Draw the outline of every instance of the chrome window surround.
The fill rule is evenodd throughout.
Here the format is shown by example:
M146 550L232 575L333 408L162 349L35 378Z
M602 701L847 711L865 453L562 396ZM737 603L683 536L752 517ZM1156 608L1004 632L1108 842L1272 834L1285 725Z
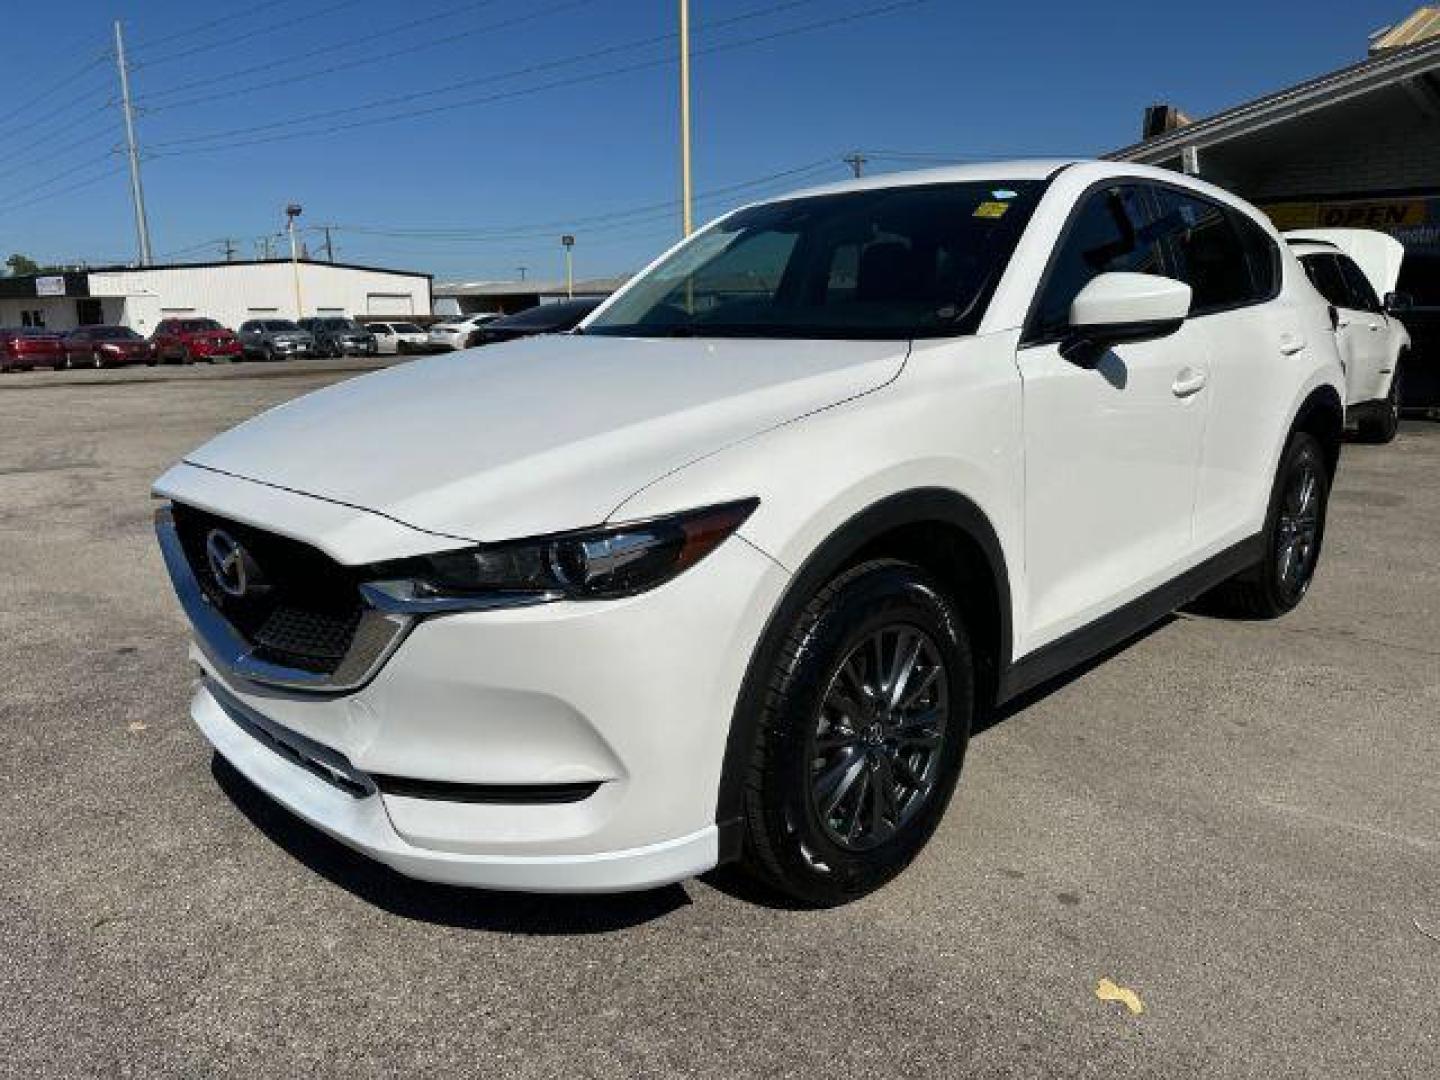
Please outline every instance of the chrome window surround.
M256 656L252 646L240 635L207 596L190 565L168 506L156 511L155 526L166 567L181 604L195 630L196 641L209 659L224 671L247 681L295 690L336 693L356 690L368 683L398 647L417 620L414 615L368 608L362 615L348 651L333 673L324 674L274 663Z

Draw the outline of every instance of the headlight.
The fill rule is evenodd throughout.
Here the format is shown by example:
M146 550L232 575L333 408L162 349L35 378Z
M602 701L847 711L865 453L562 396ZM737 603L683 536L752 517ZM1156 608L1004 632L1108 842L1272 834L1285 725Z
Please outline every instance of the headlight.
M527 540L482 546L416 558L375 568L377 579L361 586L368 599L381 610L429 613L517 606L563 599L590 600L628 596L657 587L703 559L744 522L759 503L750 499L666 517Z

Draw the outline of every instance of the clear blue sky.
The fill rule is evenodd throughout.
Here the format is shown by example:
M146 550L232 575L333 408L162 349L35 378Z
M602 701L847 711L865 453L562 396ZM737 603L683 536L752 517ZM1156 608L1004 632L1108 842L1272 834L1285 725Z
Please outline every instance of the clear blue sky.
M0 248L48 260L125 260L136 251L126 179L113 152L121 136L114 65L102 59L114 17L125 21L145 164L144 177L156 255L179 259L216 258L227 235L250 257L259 235L279 229L287 201L303 203L305 224L335 223L336 258L431 271L443 278L511 277L524 264L532 277L557 277L562 267L559 232L574 231L578 275L633 269L672 238L678 210L608 216L675 200L678 187L674 0L192 0L68 0L49 4L16 4L6 15L6 56L0 68ZM1193 5L1145 2L974 3L964 0L691 0L694 35L694 151L696 191L701 194L796 169L795 176L715 195L697 207L701 220L754 194L847 175L838 158L851 148L942 157L1096 154L1135 140L1144 105L1168 100L1199 116L1362 58L1369 32L1410 12L1408 0L1219 0ZM886 13L793 34L784 32L892 5ZM915 166L876 156L875 172Z

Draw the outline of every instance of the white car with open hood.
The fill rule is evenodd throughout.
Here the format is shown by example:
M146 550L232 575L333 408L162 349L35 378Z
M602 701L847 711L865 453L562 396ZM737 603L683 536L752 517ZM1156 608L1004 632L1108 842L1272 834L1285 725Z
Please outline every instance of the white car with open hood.
M1401 406L1402 370L1411 348L1411 336L1399 317L1411 308L1411 298L1395 291L1405 254L1404 245L1393 237L1372 229L1332 228L1289 231L1284 236L1318 291L1330 302L1333 323L1346 376L1347 418L1369 442L1389 443L1398 431Z
M193 627L200 680L191 715L219 753L272 798L336 838L413 877L503 889L597 891L655 887L733 860L803 904L839 904L884 884L920 851L947 809L975 717L1085 660L1203 593L1249 616L1278 616L1302 600L1315 572L1342 429L1344 382L1326 305L1262 215L1214 186L1147 167L1091 162L1016 162L870 178L751 205L726 216L660 258L572 333L507 344L358 377L271 410L194 451L157 481L157 528L168 570Z

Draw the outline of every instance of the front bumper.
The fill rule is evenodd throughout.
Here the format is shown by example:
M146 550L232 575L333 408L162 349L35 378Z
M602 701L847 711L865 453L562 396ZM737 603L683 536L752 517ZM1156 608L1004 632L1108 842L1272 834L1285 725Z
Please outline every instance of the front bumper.
M365 685L349 694L311 693L256 684L197 647L190 653L205 675L191 715L215 748L263 791L323 831L411 877L494 888L548 891L605 891L649 887L695 875L715 865L719 852L715 816L721 769L733 709L751 652L788 578L774 562L736 535L690 571L650 593L615 601L558 603L422 619ZM258 739L234 715L238 708L332 753L363 778L404 778L430 785L429 795L370 789L357 797ZM569 801L453 800L445 784L517 791L543 785L587 786L593 793Z
M637 848L586 855L483 854L437 850L416 845L397 832L382 796L373 793L357 797L334 786L267 746L237 721L234 706L203 683L196 691L190 715L216 750L252 783L307 822L341 842L407 876L427 881L500 890L548 892L615 892L653 887L689 878L717 865L718 831L713 823L689 835Z

